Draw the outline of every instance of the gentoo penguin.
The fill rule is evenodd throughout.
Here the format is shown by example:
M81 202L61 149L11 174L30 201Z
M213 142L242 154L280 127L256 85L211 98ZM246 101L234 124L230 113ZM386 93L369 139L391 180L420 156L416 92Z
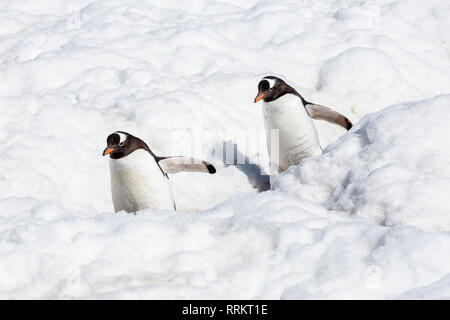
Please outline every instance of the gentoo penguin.
M279 173L285 170L291 165L298 165L304 158L312 156L322 154L322 149L319 142L318 134L312 119L319 119L328 121L339 125L348 130L353 126L349 119L341 114L326 107L308 102L293 88L281 79L273 76L266 76L258 83L258 93L254 101L256 103L263 99L263 112L266 132L267 134L267 145L271 161L271 183L275 180ZM278 139L278 147L277 141L271 141L271 135L274 140ZM279 130L272 131L274 128Z
M213 174L217 171L212 164L191 158L178 156L172 157L160 157L154 154L145 142L139 138L122 131L117 131L107 136L107 147L103 152L103 156L109 155L110 159L110 172L112 196L115 212L123 210L127 212L134 212L146 208L151 208L157 210L176 210L172 192L167 173L176 173L182 171L193 171L204 172Z

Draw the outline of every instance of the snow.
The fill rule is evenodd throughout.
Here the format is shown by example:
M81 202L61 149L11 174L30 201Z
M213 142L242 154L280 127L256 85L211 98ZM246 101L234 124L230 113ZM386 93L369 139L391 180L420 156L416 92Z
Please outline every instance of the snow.
M432 232L450 231L450 204L447 200L447 192L450 187L450 150L443 147L443 141L450 141L450 132L446 127L450 119L448 111L450 104L450 94L422 101L413 102L391 107L364 117L349 133L327 148L321 157L311 158L303 162L301 166L291 166L284 176L275 183L274 189L289 195L320 204L331 210L339 211L387 226L410 225Z
M0 4L0 266L0 298L147 298L326 299L330 298L421 299L450 298L450 202L446 194L450 187L449 115L450 99L450 3L446 1L393 0L353 1L258 1L177 1L61 0L19 1L3 0ZM284 173L269 191L264 169L261 106L253 103L259 80L268 75L280 76L298 90L307 100L330 107L348 116L356 126L348 133L339 127L316 121L325 154L308 159ZM214 175L183 173L171 176L178 212L143 210L134 215L122 212L114 215L110 190L108 160L100 155L106 146L106 136L120 129L144 139L158 155L187 155L213 162L219 171ZM230 165L224 158L238 161L239 165Z

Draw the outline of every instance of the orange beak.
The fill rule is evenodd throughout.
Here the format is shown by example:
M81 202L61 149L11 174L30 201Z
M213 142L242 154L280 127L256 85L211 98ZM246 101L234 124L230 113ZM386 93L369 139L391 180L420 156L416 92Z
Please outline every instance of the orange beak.
M103 156L107 155L114 151L116 149L112 148L108 148L108 146L103 152Z
M260 100L264 98L265 94L266 93L262 93L260 94L255 98L254 103L256 103L260 101Z

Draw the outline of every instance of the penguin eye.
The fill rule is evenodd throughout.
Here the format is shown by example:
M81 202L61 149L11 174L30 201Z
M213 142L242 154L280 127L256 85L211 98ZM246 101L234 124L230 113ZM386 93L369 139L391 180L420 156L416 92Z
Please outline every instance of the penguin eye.
M119 146L123 146L124 144L123 140L122 142L119 143Z
M268 81L264 80L260 82L259 89L262 90L266 91L271 89Z
M270 92L273 89L276 82L276 80L272 79L264 78L262 82L263 86L262 85L263 89L264 89Z

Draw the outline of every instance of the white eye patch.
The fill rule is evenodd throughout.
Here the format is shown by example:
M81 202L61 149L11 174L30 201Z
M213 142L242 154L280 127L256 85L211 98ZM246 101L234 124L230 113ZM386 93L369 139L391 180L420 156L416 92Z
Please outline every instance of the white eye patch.
M275 84L276 80L274 79L263 78L263 80L265 80L269 82L269 88L272 89Z
M123 145L123 144L126 140L127 139L127 135L120 132L114 132L119 135L120 139L119 144Z

